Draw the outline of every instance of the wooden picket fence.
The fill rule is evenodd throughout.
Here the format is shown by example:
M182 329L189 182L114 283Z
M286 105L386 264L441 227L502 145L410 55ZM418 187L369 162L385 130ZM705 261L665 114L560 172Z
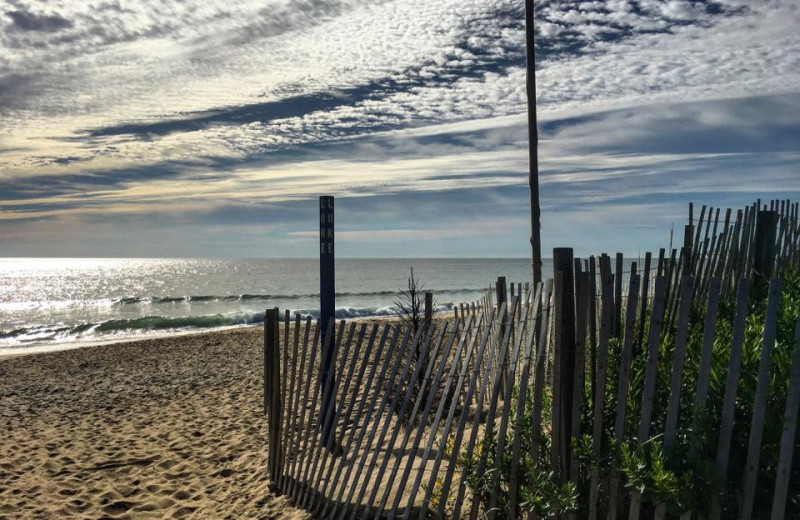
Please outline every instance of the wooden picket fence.
M648 252L641 270L636 262L624 271L622 255L594 257L580 261L567 249L554 250L554 278L540 285L499 283L479 301L456 306L452 318L434 320L415 330L391 322L329 323L323 335L321 324L286 311L281 325L278 309L268 310L265 325L264 405L269 424L268 469L274 492L284 494L318 518L538 518L562 515L569 518L733 518L785 518L790 492L790 476L799 470L793 459L800 392L800 316L796 318L792 345L776 345L783 275L800 271L800 232L797 203L772 201L773 211L762 211L760 202L735 214L727 210L722 225L703 207L697 226L686 227L682 250L660 251L655 267ZM666 463L688 447L697 458L706 457L723 484L708 498L708 510L693 510L690 504L659 501L659 495L641 487L618 463L623 447L643 453L657 444ZM755 388L738 394L746 362L747 327L756 312L763 318ZM782 413L769 408L774 352L792 357ZM780 416L783 423L776 468L759 466L766 419ZM569 511L543 511L536 495L550 483L562 490L571 482L577 495ZM712 402L722 404L710 438L700 426ZM721 304L733 302L732 330L721 335ZM730 461L732 443L746 438L746 459ZM772 498L767 515L761 509L766 485ZM324 374L323 352L332 355L333 370ZM695 359L699 369L686 376L686 362ZM701 329L700 340L691 340L693 322ZM754 413L742 418L742 408Z

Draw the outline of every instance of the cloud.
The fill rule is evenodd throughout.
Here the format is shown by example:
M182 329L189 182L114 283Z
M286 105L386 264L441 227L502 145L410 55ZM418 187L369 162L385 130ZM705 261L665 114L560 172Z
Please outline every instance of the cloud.
M21 30L18 16L0 16L0 180L0 220L20 222L36 219L132 219L141 214L208 216L207 225L233 207L303 203L322 190L360 201L419 196L441 201L451 190L470 194L454 211L466 212L481 191L506 198L509 191L525 189L526 160L524 41L522 3L514 0L268 0L162 3L132 2L13 0L3 12L23 13L31 30ZM790 186L789 167L797 158L796 92L800 79L800 13L792 2L639 0L591 1L554 0L537 3L538 99L542 129L543 190L548 200L567 200L574 211L610 206L670 207L691 193L737 201L742 189L763 190ZM730 172L722 193L715 167ZM758 183L744 168L759 170Z
M73 23L57 14L42 14L38 15L24 10L18 11L8 11L4 14L12 20L15 27L24 31L34 31L50 33L55 32L72 27Z

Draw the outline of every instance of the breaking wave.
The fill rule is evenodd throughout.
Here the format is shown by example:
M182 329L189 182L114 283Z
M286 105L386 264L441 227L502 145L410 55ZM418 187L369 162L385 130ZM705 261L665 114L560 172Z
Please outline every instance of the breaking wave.
M125 337L134 337L139 333L151 331L173 332L192 330L201 330L258 324L264 322L264 312L239 312L235 313L178 317L169 317L153 315L127 319L113 319L97 323L84 323L74 326L62 326L56 327L40 326L24 327L0 332L0 343L26 344L36 342L80 340L102 340L104 336ZM382 307L342 307L335 310L336 319L360 318L398 315L398 310L393 305ZM292 317L299 313L304 319L310 316L313 320L319 318L319 309L300 310L292 311ZM438 307L442 311L452 309L452 303Z
M207 295L132 297L117 298L113 303L117 305L150 304L167 304L201 302L261 301L291 300L319 298L319 293L310 293L308 294L252 294L230 295ZM398 297L400 292L384 290L369 292L342 292L336 293L336 297L368 297L387 296ZM465 288L449 289L430 290L436 295L446 295L470 293L484 293L487 289Z

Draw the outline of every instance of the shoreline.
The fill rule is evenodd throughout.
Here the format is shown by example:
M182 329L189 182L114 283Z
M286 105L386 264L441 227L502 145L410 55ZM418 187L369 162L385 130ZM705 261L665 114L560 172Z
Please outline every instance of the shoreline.
M34 346L6 347L0 350L0 363L4 360L24 356L43 354L89 348L101 347L115 345L126 345L134 343L197 335L213 334L226 331L253 328L263 328L263 324L246 324L242 325L234 325L208 329L167 332L155 332L151 335L141 337L119 338L100 339L92 341L78 341L38 345Z
M143 336L124 338L114 338L85 341L77 341L29 346L6 347L0 348L0 364L5 360L24 356L35 355L115 345L127 345L132 343L152 341L199 335L214 334L234 330L263 329L263 323L251 324L229 325L204 329L167 331L163 332L153 331L152 335L148 334ZM343 318L346 322L368 322L377 321L381 322L397 320L399 315L377 315ZM448 313L440 312L439 317Z

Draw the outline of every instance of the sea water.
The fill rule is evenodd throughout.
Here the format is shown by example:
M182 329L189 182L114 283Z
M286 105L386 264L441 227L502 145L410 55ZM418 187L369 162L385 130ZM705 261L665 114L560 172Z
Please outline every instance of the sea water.
M0 259L0 354L21 353L45 349L57 349L99 343L263 323L265 309L276 307L306 316L319 317L319 262L314 259L59 259ZM454 304L479 300L499 276L506 276L509 282L530 282L530 259L336 259L336 317L347 318L396 314L398 291L406 287L411 267L419 282L432 291L440 311L450 310ZM545 260L544 272L546 278L552 269L551 264Z

